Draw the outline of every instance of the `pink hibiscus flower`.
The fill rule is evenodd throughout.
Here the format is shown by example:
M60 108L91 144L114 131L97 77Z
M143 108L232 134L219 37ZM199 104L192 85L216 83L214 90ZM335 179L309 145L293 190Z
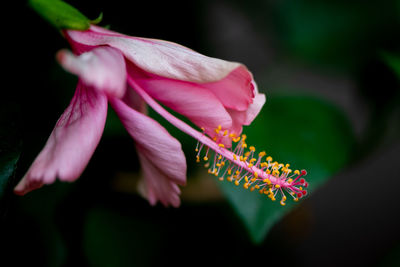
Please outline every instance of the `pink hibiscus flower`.
M261 167L259 162L251 167L246 160L239 161L236 156L243 157L244 150L235 151L244 144L244 137L235 150L227 150L233 141L238 142L243 125L249 125L256 116L265 102L265 96L259 93L251 74L244 65L205 56L177 44L160 40L131 37L92 25L87 31L65 30L63 33L70 43L74 54L64 49L58 53L57 58L63 67L80 78L74 95L71 102L58 121L45 146L14 190L18 194L22 195L43 185L53 183L57 178L63 181L74 181L82 174L100 140L105 124L108 102L116 112L128 132L134 139L143 170L142 191L152 205L159 201L165 205L179 206L180 202L178 185L186 185L186 161L179 142L173 137L156 121L145 115L144 101L175 126L198 140L202 144L198 149L198 159L203 147L207 147L205 159L210 149L215 151L214 170L222 158L230 161L237 169L228 168L225 172L240 171L253 174L252 180L246 184L264 188L261 182L268 178L270 182L281 185L292 193L301 193L297 187L300 182L288 182L288 175L284 180L268 175ZM166 111L158 102L185 116L203 131L199 132Z

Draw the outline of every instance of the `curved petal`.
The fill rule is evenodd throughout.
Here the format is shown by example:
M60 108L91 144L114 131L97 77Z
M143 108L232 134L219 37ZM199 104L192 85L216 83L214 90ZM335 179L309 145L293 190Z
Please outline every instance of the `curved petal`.
M143 169L146 195L153 205L158 199L165 205L179 206L179 189L176 184L185 185L186 181L186 160L180 143L167 132L159 123L147 116L133 109L119 99L114 98L109 101L129 133L134 138Z
M223 129L230 129L232 125L232 121L231 117L222 104L215 96L214 94L196 84L174 80L152 75L141 70L131 64L128 64L128 82L132 87L139 86L142 88L151 96L173 110L187 117L195 124L199 127L204 127L207 134L213 134L215 128L217 128L220 124Z
M92 26L88 31L79 31L69 30L64 31L71 41L90 46L108 45L118 49L122 52L127 59L146 71L152 73L168 78L199 83L207 83L221 80L235 69L241 65L238 63L225 61L220 59L205 56L183 46L174 43L161 40L124 36L125 35L102 29L96 26Z
M88 163L92 155L100 140L105 124L107 109L107 99L105 95L84 87L80 81L74 96L70 104L58 121L48 140L43 149L37 157L23 178L15 188L15 193L22 195L43 185L53 183L57 177L61 180L70 182L76 180L81 174Z
M138 153L142 168L143 173L143 177L139 183L140 191L144 197L148 199L151 205L155 205L158 200L165 206L171 205L174 207L179 207L180 203L180 190L176 183L167 178L161 169L154 167L154 162L150 159L138 148Z
M240 111L229 109L227 109L227 110L231 117L233 122L232 129L235 133L240 134L242 130L242 126L245 125L250 125L251 123L255 118L258 114L265 103L266 99L265 95L263 94L257 93L254 98L253 103L249 105L248 109L244 111Z
M62 50L57 53L57 58L61 65L68 71L79 76L85 84L105 93L110 96L121 97L124 95L126 86L126 70L124 57L119 50L109 47L97 47L90 51L83 53L78 56L76 56L67 50Z
M232 71L229 75L222 79L218 81L210 83L202 84L202 86L213 93L220 100L224 107L229 108L235 110L243 111L247 109L252 102L255 95L256 90L254 86L254 81L252 75L245 66L241 65Z

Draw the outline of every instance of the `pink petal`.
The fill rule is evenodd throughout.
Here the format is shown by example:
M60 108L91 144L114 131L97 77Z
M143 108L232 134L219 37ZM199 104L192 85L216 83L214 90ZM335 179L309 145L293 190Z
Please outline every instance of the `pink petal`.
M110 47L99 47L87 52L86 52L78 56L76 56L67 50L62 50L57 53L57 58L61 65L68 71L79 76L86 85L91 86L100 91L104 92L110 96L121 97L124 95L126 86L126 70L124 57L118 50Z
M96 26L92 26L88 31L78 31L68 30L65 32L70 41L90 46L108 45L118 49L123 53L126 58L145 71L169 78L174 79L199 83L205 83L218 81L229 75L235 69L241 65L238 63L225 61L220 59L208 57L200 54L183 46L174 43L161 40L150 39L126 36L118 33L102 29Z
M158 199L165 205L179 206L179 196L180 191L176 184L183 185L186 183L186 160L183 152L180 143L167 132L159 123L147 116L133 109L119 99L114 98L109 101L116 112L130 135L134 138L143 169L144 173L144 182L146 190L146 195L153 205Z
M148 199L151 205L155 205L158 200L165 206L171 205L174 207L179 207L180 203L180 190L176 183L175 183L166 177L162 170L161 170L154 165L154 162L138 149L138 153L142 168L144 178L140 181L141 190L140 190L143 196Z
M107 99L105 95L84 87L80 81L74 96L70 104L59 119L46 144L29 169L23 178L15 188L15 192L22 195L43 185L53 183L57 177L63 181L74 181L79 177L88 163L101 137L105 123L107 110Z
M194 83L185 82L166 78L147 73L137 68L131 64L128 64L128 82L132 87L139 86L154 98L161 102L168 107L190 119L195 124L199 127L205 128L207 133L212 134L214 133L214 129L221 125L223 129L229 129L232 125L232 121L231 117L217 97L211 92Z
M250 105L249 106L247 110L243 111L239 111L231 109L227 109L232 118L233 123L232 128L232 130L236 133L241 133L243 124L244 125L250 125L251 123L259 113L264 104L265 104L266 98L264 94L256 93L252 104Z
M224 107L232 109L241 111L245 111L252 102L255 95L255 91L254 82L252 75L245 66L241 65L235 69L227 76L219 81L214 82L210 83L202 84L202 86L213 93L220 100Z

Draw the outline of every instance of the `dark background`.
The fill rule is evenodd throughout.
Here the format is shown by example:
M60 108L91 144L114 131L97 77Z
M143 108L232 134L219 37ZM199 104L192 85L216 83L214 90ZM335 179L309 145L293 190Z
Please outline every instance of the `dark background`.
M339 107L351 122L357 141L351 162L279 222L259 246L251 242L244 227L230 206L215 188L208 189L212 195L182 195L182 206L178 209L150 206L146 200L131 192L121 192L115 184L115 176L139 172L139 166L132 142L119 126L109 122L101 142L83 176L75 183L48 186L21 198L14 196L9 189L1 202L1 266L126 266L207 265L238 266L246 264L314 266L400 266L399 170L400 134L399 81L395 73L382 58L382 51L398 55L400 4L396 1L232 1L115 1L67 1L90 18L96 18L100 12L104 13L103 25L110 25L111 29L130 35L163 39L179 43L207 55L244 63L253 73L261 91L267 94L282 90L312 94ZM69 46L60 33L22 2L9 8L13 18L4 23L3 52L7 63L4 81L2 103L12 118L15 139L22 140L22 151L17 170L11 183L17 183L41 148L73 93L77 79L60 68L55 61L55 52ZM192 150L194 141L183 141L185 152ZM190 177L194 165L188 158Z

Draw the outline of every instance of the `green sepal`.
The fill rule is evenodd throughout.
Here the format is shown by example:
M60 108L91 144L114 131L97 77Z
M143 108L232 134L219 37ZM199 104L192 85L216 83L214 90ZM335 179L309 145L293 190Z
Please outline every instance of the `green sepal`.
M102 13L98 18L93 21L89 20L88 18L75 8L65 2L58 0L29 0L29 5L40 15L58 29L87 30L90 26L91 22L92 23L96 24L100 22L102 18Z

